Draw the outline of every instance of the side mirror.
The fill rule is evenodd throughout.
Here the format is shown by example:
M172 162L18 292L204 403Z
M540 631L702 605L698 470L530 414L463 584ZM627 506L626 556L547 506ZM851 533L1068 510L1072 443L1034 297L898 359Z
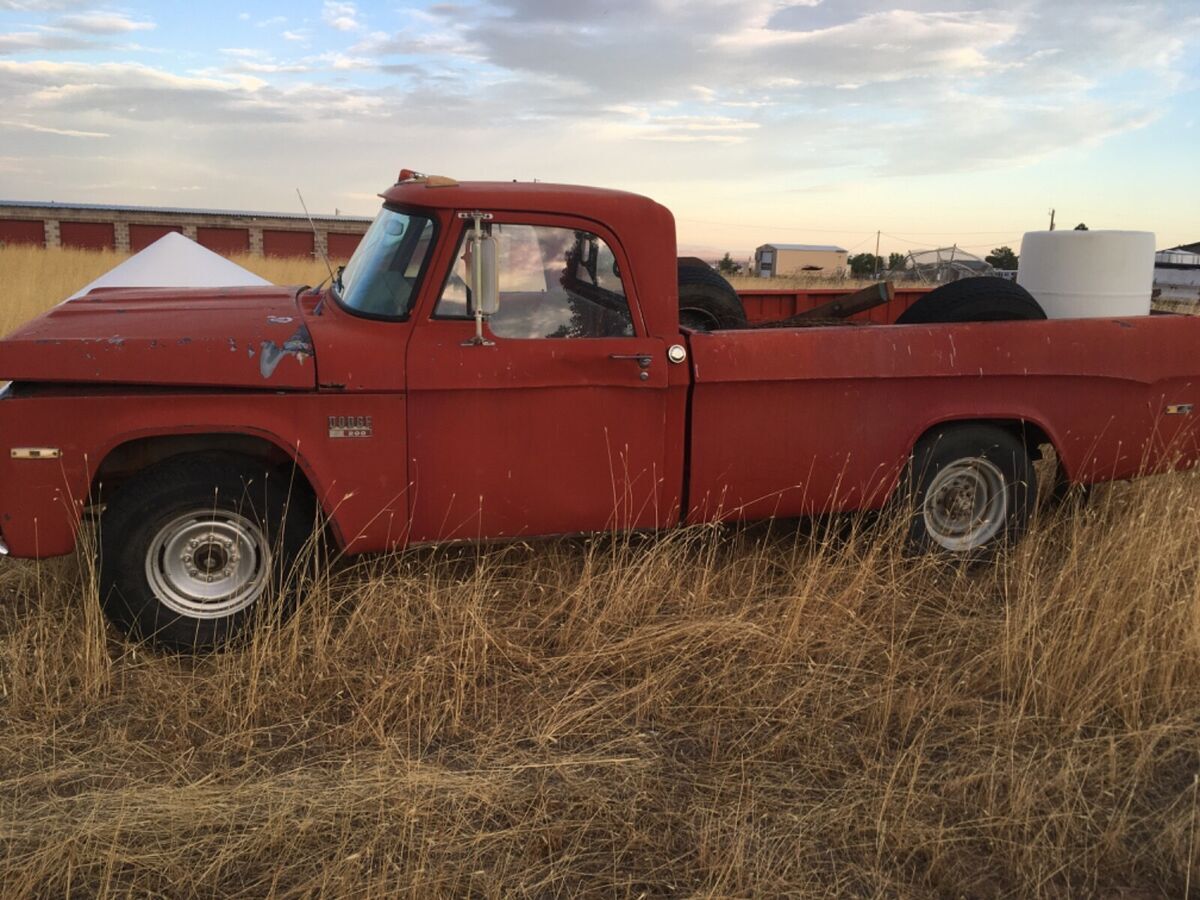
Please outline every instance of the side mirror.
M485 317L495 314L499 307L499 289L496 239L490 235L475 231L468 236L471 263L470 284L473 303L478 314Z

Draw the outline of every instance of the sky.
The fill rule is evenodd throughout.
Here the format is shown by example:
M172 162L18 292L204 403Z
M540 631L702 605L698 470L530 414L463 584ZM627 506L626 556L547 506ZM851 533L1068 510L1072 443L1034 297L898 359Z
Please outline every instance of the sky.
M673 209L682 248L694 253L730 251L739 258L765 242L835 243L852 250L900 251L953 243L982 253L1047 225L1052 207L1059 226L1153 230L1160 248L1200 240L1200 0L807 0L472 0L410 3L320 0L95 3L88 0L0 0L0 199L298 211L297 187L313 212L371 215L401 167L463 179L538 180L605 186L644 193Z

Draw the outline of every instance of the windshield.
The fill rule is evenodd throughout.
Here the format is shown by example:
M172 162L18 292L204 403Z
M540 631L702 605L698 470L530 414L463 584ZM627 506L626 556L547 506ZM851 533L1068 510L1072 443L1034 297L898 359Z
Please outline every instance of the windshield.
M392 318L404 318L409 312L415 288L429 253L433 232L432 218L385 208L379 213L359 244L349 262L334 284L334 294L343 306L365 315Z

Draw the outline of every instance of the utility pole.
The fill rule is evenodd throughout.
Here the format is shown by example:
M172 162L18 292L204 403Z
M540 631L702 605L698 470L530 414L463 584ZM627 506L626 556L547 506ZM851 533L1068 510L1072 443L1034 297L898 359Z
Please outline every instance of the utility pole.
M1055 228L1055 209L1050 209L1050 221L1049 230L1054 232Z
M878 281L880 258L879 254L880 238L880 231L877 230L877 236L875 248L875 257L873 262L874 278Z

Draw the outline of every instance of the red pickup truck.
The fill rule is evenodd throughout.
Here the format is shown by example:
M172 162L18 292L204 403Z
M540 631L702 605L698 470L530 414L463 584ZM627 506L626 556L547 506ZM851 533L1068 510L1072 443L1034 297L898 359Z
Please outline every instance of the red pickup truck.
M383 194L383 207L346 269L326 288L100 289L60 305L0 341L0 429L10 447L0 460L0 539L13 557L45 557L73 552L84 520L98 517L101 589L106 612L127 633L173 646L213 646L247 631L318 524L345 554L396 549L422 542L499 539L817 514L880 507L898 495L915 503L910 540L943 553L980 553L1022 532L1037 488L1031 461L1051 444L1067 482L1084 484L1188 465L1198 456L1191 412L1200 399L1200 320L1185 316L738 328L736 296L681 306L674 220L666 207L631 193L547 184L471 183L407 176Z

